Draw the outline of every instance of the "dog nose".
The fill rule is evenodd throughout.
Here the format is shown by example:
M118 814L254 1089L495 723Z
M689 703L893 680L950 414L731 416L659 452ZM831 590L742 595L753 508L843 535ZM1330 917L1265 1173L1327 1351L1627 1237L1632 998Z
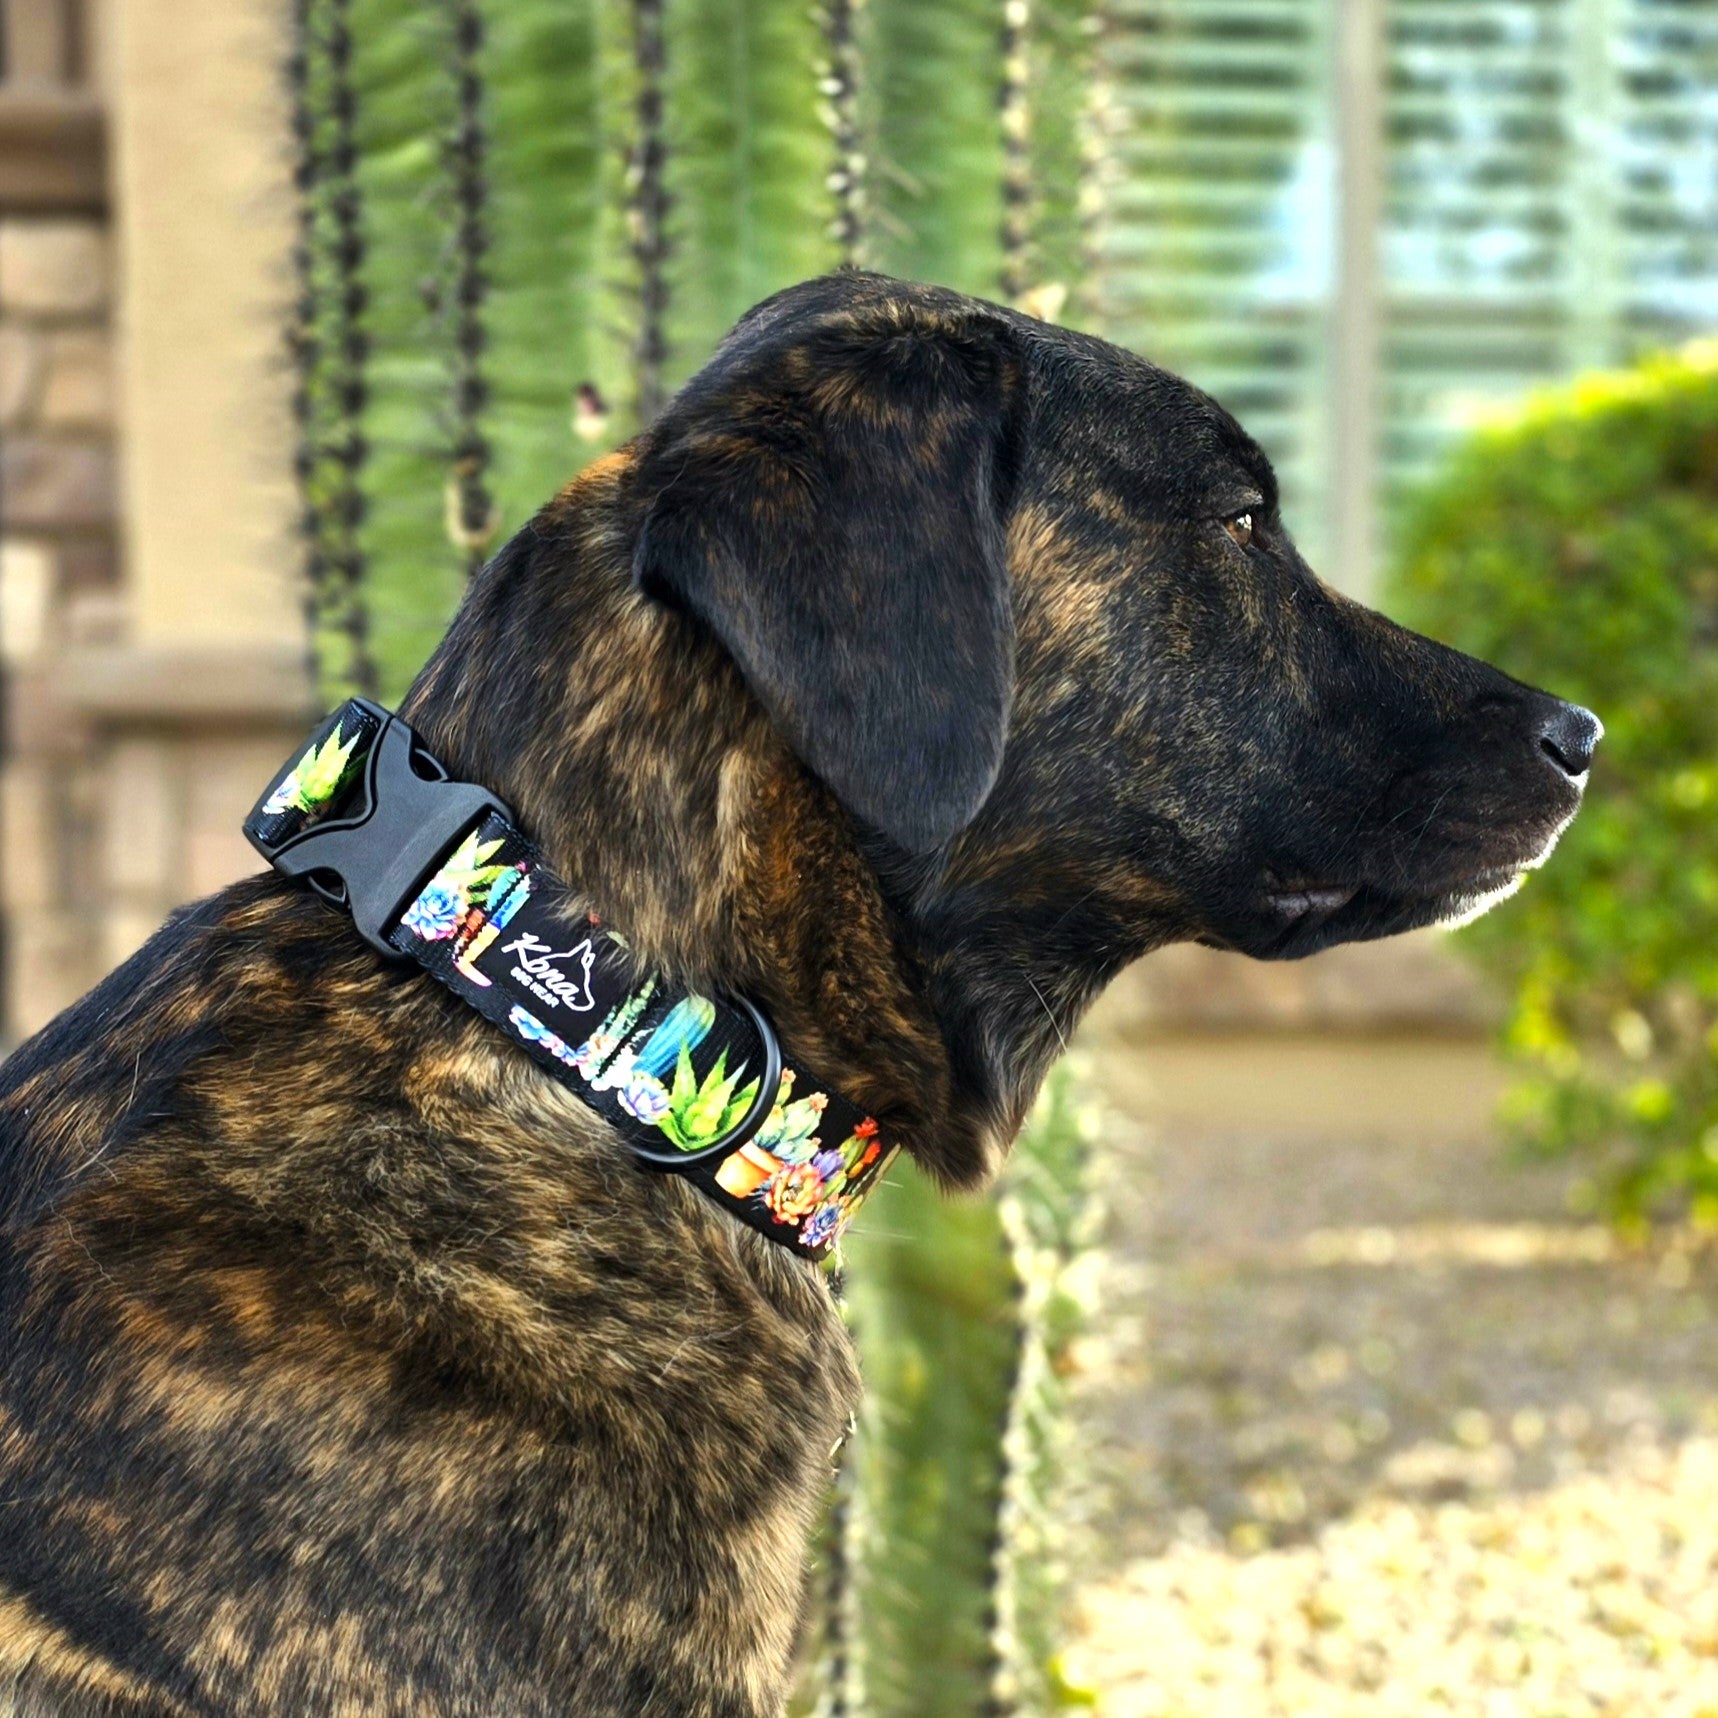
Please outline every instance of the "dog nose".
M1604 733L1603 724L1595 714L1581 706L1559 702L1540 727L1539 738L1540 749L1558 769L1571 778L1583 777L1590 768L1596 746Z

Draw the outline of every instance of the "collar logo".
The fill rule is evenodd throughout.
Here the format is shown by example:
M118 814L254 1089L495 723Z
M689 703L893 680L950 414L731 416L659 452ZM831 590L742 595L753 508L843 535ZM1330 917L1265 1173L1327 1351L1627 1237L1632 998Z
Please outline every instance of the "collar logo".
M558 951L536 934L527 930L499 949L502 956L517 955L510 975L544 1005L586 1014L596 1006L590 980L596 953L588 937L567 950ZM563 969L562 962L575 962L577 974Z

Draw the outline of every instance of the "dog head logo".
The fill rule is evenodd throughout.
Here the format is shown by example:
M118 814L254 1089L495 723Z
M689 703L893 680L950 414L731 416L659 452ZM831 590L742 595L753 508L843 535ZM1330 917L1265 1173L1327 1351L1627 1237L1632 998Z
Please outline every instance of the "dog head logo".
M501 947L500 954L512 958L511 976L547 1006L587 1014L596 1006L591 980L595 954L588 936L570 948L558 951L535 933L526 930Z

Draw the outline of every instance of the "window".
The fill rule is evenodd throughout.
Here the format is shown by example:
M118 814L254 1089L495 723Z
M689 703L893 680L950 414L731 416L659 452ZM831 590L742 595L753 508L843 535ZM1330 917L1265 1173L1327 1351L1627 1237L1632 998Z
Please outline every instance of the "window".
M1350 588L1367 588L1393 505L1474 413L1527 387L1718 327L1718 9L1705 0L1112 0L1100 51L1109 97L1098 244L1100 309L1115 337L1184 372L1234 409L1279 463L1289 520L1311 556Z

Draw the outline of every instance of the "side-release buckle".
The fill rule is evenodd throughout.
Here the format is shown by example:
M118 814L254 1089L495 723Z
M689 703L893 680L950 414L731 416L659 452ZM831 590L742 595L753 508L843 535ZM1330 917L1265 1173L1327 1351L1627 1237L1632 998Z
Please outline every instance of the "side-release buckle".
M499 797L477 784L451 779L446 768L426 750L408 724L376 706L368 706L384 723L366 757L355 805L271 846L252 832L268 796L266 792L247 821L246 832L253 846L283 875L304 881L330 902L347 909L364 940L387 959L405 959L386 936L458 841L482 818L492 812L510 821L513 813Z

